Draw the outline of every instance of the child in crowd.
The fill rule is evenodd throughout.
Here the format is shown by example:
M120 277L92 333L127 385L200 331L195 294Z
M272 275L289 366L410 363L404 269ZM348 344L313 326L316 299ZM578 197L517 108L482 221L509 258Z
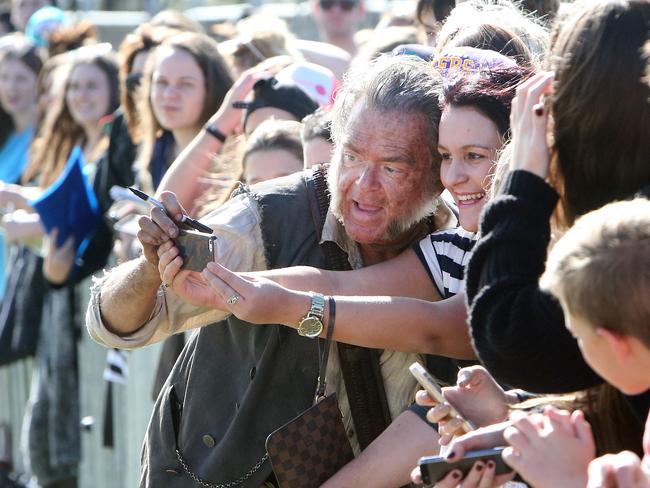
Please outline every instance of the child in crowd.
M584 216L559 240L550 253L545 272L540 281L541 286L558 298L562 305L568 330L577 340L585 360L602 377L628 395L641 394L650 388L650 250L650 201L645 198L609 204ZM646 423L643 461L629 451L614 455L608 455L591 462L588 483L586 466L568 460L588 459L593 450L593 441L589 427L580 411L570 414L552 409L544 414L517 420L504 434L511 446L504 453L504 459L536 487L560 486L565 487L645 487L650 486L650 421Z

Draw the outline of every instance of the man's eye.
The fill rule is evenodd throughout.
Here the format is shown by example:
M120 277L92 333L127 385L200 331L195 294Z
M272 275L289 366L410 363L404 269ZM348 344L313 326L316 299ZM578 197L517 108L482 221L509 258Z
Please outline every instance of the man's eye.
M350 153L344 153L343 156L345 162L347 162L352 163L357 162L358 158L354 155Z

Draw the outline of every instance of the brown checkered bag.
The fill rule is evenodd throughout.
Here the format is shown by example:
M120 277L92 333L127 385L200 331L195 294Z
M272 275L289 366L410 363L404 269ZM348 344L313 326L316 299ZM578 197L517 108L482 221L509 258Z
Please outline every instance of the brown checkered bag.
M266 441L267 452L280 488L318 488L354 457L346 432L335 393L325 397L325 376L335 317L335 303L333 298L329 296L329 315L327 336L321 361L315 404L295 418L269 435Z
M342 420L336 396L332 394L322 399L299 416L269 435L266 442L266 448L280 488L316 488L320 486L353 458L353 453Z

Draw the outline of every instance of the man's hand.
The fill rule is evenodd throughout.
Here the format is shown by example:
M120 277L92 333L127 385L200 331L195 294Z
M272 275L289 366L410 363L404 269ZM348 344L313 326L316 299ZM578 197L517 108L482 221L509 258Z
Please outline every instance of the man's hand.
M169 192L162 192L160 199L166 209L164 211L156 206L151 211L150 217L143 216L138 219L140 230L137 235L138 239L142 245L145 259L156 268L158 265L158 247L178 235L179 230L177 224L181 219L185 212L173 193Z
M646 473L642 467L641 461L635 453L628 451L624 451L617 454L607 454L594 460L589 463L587 488L650 488L650 473Z
M168 240L158 248L158 269L162 282L168 286L176 294L185 301L193 305L201 307L210 307L227 311L227 308L221 306L214 292L200 273L181 269L183 262L182 258L179 254L179 250L174 244L173 240Z
M560 486L564 488L582 488L586 486L588 465L595 456L595 445L589 424L581 411L568 412L549 407L544 414L534 414L520 417L504 432L504 436L511 447L504 449L503 459L536 488L554 488Z

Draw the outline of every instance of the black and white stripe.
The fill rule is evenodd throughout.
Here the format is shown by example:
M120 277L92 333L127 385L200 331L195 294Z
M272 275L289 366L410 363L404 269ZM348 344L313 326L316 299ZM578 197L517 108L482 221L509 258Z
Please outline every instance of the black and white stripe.
M439 231L432 234L423 239L415 249L421 260L427 269L432 280L443 298L447 298L457 294L464 289L464 270L470 257L474 245L477 239L476 234L458 227L454 229Z
M104 380L115 383L124 384L128 375L127 352L128 351L116 349L110 349L107 353L106 364L103 375Z

